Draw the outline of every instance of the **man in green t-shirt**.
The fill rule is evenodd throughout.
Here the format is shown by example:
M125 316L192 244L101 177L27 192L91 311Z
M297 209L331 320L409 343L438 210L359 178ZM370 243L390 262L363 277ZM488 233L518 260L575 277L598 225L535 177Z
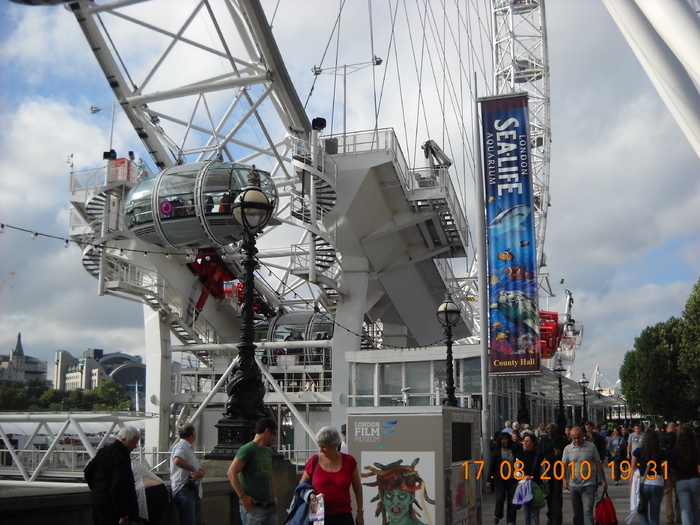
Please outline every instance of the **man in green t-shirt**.
M266 418L259 421L256 426L254 439L239 449L229 469L227 474L234 490L239 497L241 521L243 525L277 525L276 492L272 474L273 452L269 447L275 440L277 433L277 425L272 419Z

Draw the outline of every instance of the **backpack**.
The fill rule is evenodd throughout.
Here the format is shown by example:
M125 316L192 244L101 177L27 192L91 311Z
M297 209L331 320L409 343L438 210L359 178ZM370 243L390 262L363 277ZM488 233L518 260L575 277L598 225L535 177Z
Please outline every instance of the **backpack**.
M612 501L609 497L606 490L604 491L599 502L596 504L595 511L595 521L597 525L617 525L618 522L614 505Z

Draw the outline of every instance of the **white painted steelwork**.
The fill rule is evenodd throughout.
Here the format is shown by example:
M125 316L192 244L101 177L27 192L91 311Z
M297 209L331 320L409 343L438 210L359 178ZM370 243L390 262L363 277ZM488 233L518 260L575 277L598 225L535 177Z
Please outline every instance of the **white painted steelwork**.
M0 473L4 476L21 476L25 483L36 483L39 477L82 477L82 466L75 469L75 450L62 450L63 441L69 430L78 436L82 449L83 463L95 456L97 450L106 443L114 431L126 426L131 422L147 420L152 416L142 414L136 415L113 413L52 413L0 414L0 436L4 444L3 454L10 454L13 464L8 468L0 465ZM14 424L20 423L35 426L22 448L15 448L9 434L5 429ZM106 431L100 436L99 443L93 443L86 433L83 427L93 423L104 424ZM36 449L34 444L35 438L40 435L46 435L51 439L47 450ZM59 429L56 433L50 428L50 423L61 424ZM5 484L0 479L0 485Z
M535 232L538 272L546 266L545 241L548 209L550 205L550 178L551 132L549 69L546 27L545 0L526 0L522 1L496 0L493 4L494 34L493 41L495 89L494 95L502 95L524 91L528 94L532 176L533 186L533 213L535 221ZM539 277L540 285L540 297L552 297L547 275Z
M604 0L605 5L656 89L696 153L700 157L700 93L698 89L700 82L700 19L685 0L648 1L644 0Z

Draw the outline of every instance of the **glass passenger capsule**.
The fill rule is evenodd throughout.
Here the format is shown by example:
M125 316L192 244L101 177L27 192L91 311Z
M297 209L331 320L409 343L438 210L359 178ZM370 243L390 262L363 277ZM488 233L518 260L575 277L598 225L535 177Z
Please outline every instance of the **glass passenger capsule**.
M143 180L131 190L124 203L124 209L126 225L131 232L145 242L162 247L199 248L230 244L242 238L243 229L233 216L232 205L236 198L248 184L248 175L253 168L247 165L230 162L211 161L172 166ZM277 192L269 173L257 169L260 176L260 187L271 203L274 217L278 202Z

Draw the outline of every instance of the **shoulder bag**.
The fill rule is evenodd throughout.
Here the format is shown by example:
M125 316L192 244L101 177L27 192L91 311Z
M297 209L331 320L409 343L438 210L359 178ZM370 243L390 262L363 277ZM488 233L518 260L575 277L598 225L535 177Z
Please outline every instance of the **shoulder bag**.
M648 511L649 498L646 494L644 490L644 485L648 474L650 469L650 465L648 461L647 463L644 475L640 480L639 487L637 513L646 515Z

